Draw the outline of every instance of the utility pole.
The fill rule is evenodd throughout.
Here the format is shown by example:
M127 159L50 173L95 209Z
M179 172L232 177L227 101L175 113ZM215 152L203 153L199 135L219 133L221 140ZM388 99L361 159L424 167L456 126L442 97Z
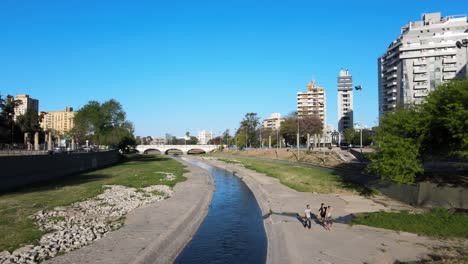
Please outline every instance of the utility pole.
M361 91L361 93L359 97L359 104L361 108L359 112L359 118L361 122L360 129L360 151L362 155L362 147L363 149L362 142L362 132L363 128L362 121L362 89L361 85L357 85L359 86L355 86L355 90L357 91Z

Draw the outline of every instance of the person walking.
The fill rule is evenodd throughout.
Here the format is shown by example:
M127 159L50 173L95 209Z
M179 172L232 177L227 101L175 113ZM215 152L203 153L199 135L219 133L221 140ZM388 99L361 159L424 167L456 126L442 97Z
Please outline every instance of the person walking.
M327 230L331 230L332 222L332 211L334 210L333 207L329 206L328 205L326 212L326 222Z
M322 226L326 229L327 229L326 220L327 207L323 204L325 203L321 203L321 205L318 211L319 211L320 219Z
M311 219L312 219L310 206L308 205L306 205L306 208L304 212L305 214L304 223L304 227L308 227L310 230L311 226Z

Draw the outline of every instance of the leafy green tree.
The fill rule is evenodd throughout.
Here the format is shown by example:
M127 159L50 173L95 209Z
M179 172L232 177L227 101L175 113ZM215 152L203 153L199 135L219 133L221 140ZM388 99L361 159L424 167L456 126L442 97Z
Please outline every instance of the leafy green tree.
M425 133L424 143L423 141L424 150L435 155L446 156L457 156L468 159L468 80L454 80L440 86L428 95L427 102L421 106L425 114L425 125L428 133Z
M24 115L21 115L17 117L17 122L19 127L23 134L24 133L29 133L33 135L37 132L42 132L40 125L42 115L40 115L37 111L32 109L28 109L25 113Z
M247 144L247 138L246 131L238 130L235 136L234 141L236 142L234 142L237 147L241 149L245 147Z
M373 163L368 166L369 171L376 173L382 178L399 183L409 183L414 182L416 175L423 172L421 157L421 150L422 142L427 131L425 124L426 119L419 106L412 106L405 109L399 109L394 112L386 114L380 121L380 124L376 131L375 142L377 146L377 153L370 159Z
M281 123L280 132L282 138L284 138L287 145L294 145L298 142L297 141L298 123L297 114L298 113L294 112L285 117L284 122Z
M191 145L195 145L198 144L198 138L193 136L190 136L190 138L187 143L187 144Z
M372 163L368 167L369 170L379 175L383 179L392 181L403 184L414 182L416 174L423 172L422 164L419 153L419 145L414 139L401 137L396 135L386 134L385 137L380 139L379 144L379 150L371 159Z
M120 103L113 99L112 99L101 104L96 101L91 101L76 112L74 119L75 126L70 133L77 138L79 142L83 142L88 136L93 140L94 144L101 145L112 145L117 146L124 140L128 140L128 138L133 138L133 124L126 120L126 114Z
M357 133L355 129L353 128L346 128L343 132L344 141L348 144L353 144L353 142L355 138Z
M226 129L222 134L222 144L228 145L232 144L231 139L232 141L232 138L230 134L230 130L228 129Z
M245 114L244 119L240 122L240 126L236 133L236 137L240 134L242 133L246 139L246 143L244 140L245 145L243 146L259 146L259 123L260 125L259 118L257 114L258 113L249 113ZM239 139L237 143L241 142Z

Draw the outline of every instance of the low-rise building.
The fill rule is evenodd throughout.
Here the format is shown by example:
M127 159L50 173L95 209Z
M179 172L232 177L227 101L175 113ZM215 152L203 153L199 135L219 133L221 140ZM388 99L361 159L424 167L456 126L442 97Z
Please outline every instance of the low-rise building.
M263 120L262 125L263 128L270 128L274 130L276 130L280 129L282 121L283 123L284 121L285 120L281 118L281 114L279 113L274 113L270 115L270 117Z

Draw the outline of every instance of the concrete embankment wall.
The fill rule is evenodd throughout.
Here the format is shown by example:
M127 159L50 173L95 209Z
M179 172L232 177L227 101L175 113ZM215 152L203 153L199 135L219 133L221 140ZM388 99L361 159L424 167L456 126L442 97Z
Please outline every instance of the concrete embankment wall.
M111 165L119 161L120 155L118 151L109 151L105 152L83 153L52 155L36 155L14 156L0 156L0 192L6 191L30 184L48 180L60 178L81 172L100 168Z

